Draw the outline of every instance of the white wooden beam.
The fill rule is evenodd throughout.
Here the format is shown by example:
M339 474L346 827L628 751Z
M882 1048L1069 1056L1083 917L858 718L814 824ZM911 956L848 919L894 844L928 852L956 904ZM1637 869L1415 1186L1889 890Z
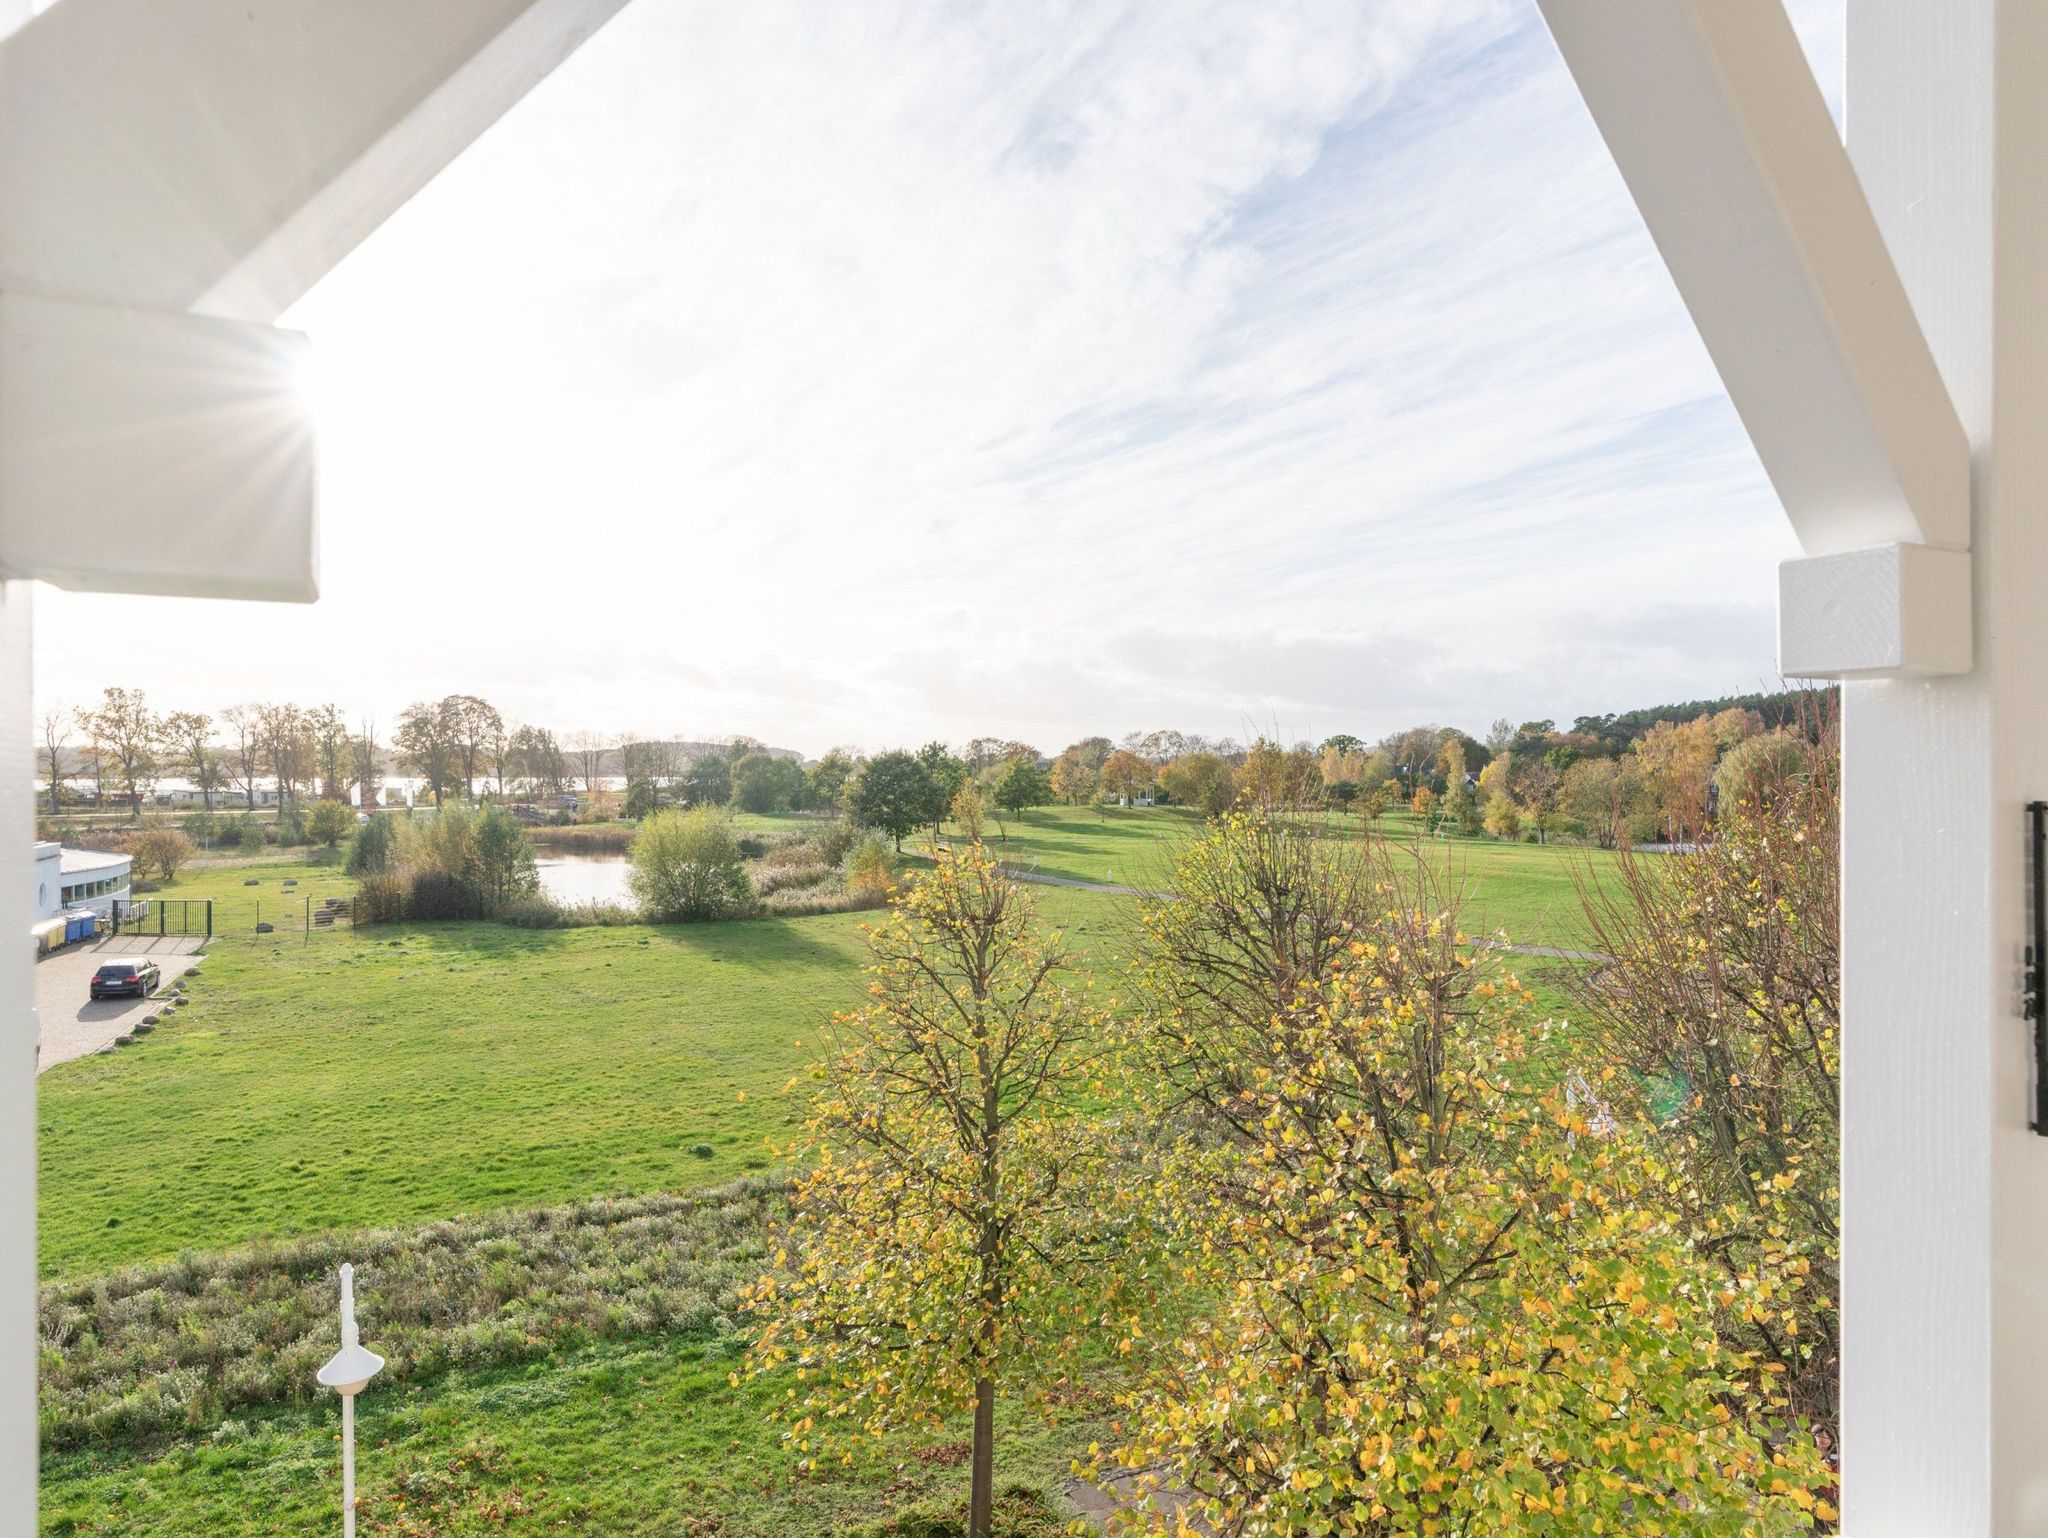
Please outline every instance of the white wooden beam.
M84 590L309 601L317 596L313 430L304 395L304 336L265 325L0 290L0 572Z
M36 1194L37 1174L35 1073L38 1029L34 1006L33 957L23 938L33 920L32 883L17 863L0 885L0 1081L0 1534L35 1534L38 1427L37 1383L40 1333L37 1315ZM15 829L1 845L17 862L25 855L33 831L35 771L32 722L31 589L27 582L0 581L0 830Z
M1832 679L1885 676L1898 677L1968 673L1972 664L1971 567L1969 553L1906 543L1789 561L1780 566L1778 651L1781 672L1789 678Z
M1815 555L1904 542L1967 548L1970 472L1967 443L1908 300L1788 19L1777 0L1539 0L1540 7L1672 275L1806 551Z
M0 42L0 287L272 321L617 10L624 0L200 0L64 0Z
M1857 0L1848 13L1848 148L1976 451L1972 557L1977 609L1975 669L1965 678L1845 683L1843 878L1844 1058L1844 1531L1856 1538L2012 1538L2048 1534L2048 1141L2027 1130L2033 1067L2017 986L2027 932L2025 802L2048 795L2048 612L2039 591L2048 563L2048 93L2048 8L2032 0Z

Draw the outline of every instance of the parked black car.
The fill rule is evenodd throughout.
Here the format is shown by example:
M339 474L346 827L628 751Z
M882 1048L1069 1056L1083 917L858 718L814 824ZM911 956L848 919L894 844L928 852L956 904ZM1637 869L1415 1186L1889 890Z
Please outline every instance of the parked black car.
M160 969L153 961L141 959L103 963L91 979L90 992L93 1001L120 996L148 997L160 983Z

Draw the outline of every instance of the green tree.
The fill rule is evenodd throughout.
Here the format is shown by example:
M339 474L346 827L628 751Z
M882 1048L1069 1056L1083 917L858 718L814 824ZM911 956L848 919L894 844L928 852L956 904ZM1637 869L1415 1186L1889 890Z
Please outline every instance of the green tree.
M1162 787L1174 802L1199 808L1213 816L1226 812L1235 800L1235 777L1229 764L1216 753L1203 750L1185 754L1166 766L1159 776Z
M326 799L345 802L354 780L355 754L352 734L338 707L326 703L306 713L307 726L312 738L320 795Z
M1095 799L1100 789L1100 774L1077 749L1069 748L1052 766L1049 782L1052 792L1073 806Z
M971 1413L969 1538L987 1538L992 1521L997 1397L1037 1391L1063 1379L1085 1338L1134 1332L1138 1312L1117 1286L1119 1199L1098 1131L1077 1108L1093 1075L1103 1021L1065 981L1066 958L1057 940L1039 934L1027 900L978 846L938 852L935 866L874 930L869 1006L833 1019L793 1196L789 1235L773 1269L746 1294L761 1327L746 1370L757 1375L799 1369L786 1429L800 1455L836 1435L875 1434L949 1413Z
M682 787L692 806L724 807L732 800L733 788L732 770L735 756L723 750L714 749L692 758L682 777Z
M501 750L505 733L503 719L499 712L485 700L473 695L451 695L440 701L437 707L447 739L453 750L465 798L474 798L474 782L489 760Z
M1722 1268L1728 1293L1719 1323L1725 1337L1778 1365L1799 1409L1823 1427L1835 1424L1839 1366L1841 1015L1839 765L1831 722L1721 803L1712 832L1683 854L1639 855L1627 849L1603 870L1581 870L1588 947L1603 954L1601 965L1570 976L1579 1022L1616 1073L1612 1093L1617 1103L1659 1123L1672 1160L1685 1176L1670 1187L1696 1245Z
M393 740L401 763L410 773L424 780L437 808L444 805L444 793L459 770L459 754L445 714L437 704L417 701L400 712Z
M745 911L754 899L738 837L729 815L715 807L702 806L686 811L660 810L642 822L631 843L629 888L654 922L699 922L731 917Z
M1461 832L1471 832L1477 822L1474 793L1468 781L1465 740L1462 736L1453 736L1443 744L1439 761L1445 782L1442 806L1444 816Z
M346 874L357 877L384 874L391 866L397 841L394 820L387 814L375 814L358 827L351 841L345 865Z
M212 717L200 712L173 712L162 718L161 729L167 761L175 767L184 770L201 793L204 808L210 813L214 807L214 795L226 784L226 772L219 753L212 743Z
M819 808L830 810L842 808L845 785L858 769L855 760L841 749L833 748L806 770L805 776L811 801Z
M1719 806L1730 808L1742 800L1767 796L1804 775L1810 767L1810 749L1806 741L1794 733L1781 730L1740 739L1727 749L1714 772L1713 781Z
M399 859L412 881L415 897L421 893L421 878L437 878L460 899L449 904L459 912L437 913L433 916L456 917L459 913L493 913L511 902L532 896L540 889L532 848L519 824L494 803L475 811L457 806L444 809L431 818L401 824Z
M916 756L925 781L925 793L919 821L931 827L935 840L941 835L942 825L959 790L969 780L971 772L966 762L952 754L942 742L932 741L921 747Z
M528 724L514 729L507 742L507 772L537 794L549 797L563 795L568 783L567 760L552 731L544 727Z
M98 752L115 767L122 790L130 804L131 817L140 819L143 800L150 791L161 768L165 742L162 720L148 707L144 691L110 687L104 690L99 706L80 712L80 722Z
M866 763L846 788L844 804L847 814L858 826L887 834L900 852L904 835L928 820L928 808L933 794L930 776L917 756L901 749L878 755Z
M1521 824L1521 810L1506 793L1495 792L1487 799L1483 816L1483 826L1488 833L1500 838L1512 839L1519 835Z
M1640 1530L1700 1534L1811 1532L1833 1478L1809 1437L1788 1426L1777 1376L1719 1339L1712 1322L1720 1278L1664 1204L1675 1179L1654 1126L1615 1120L1560 1093L1527 990L1491 956L1475 963L1461 936L1456 903L1432 862L1238 815L1184 857L1174 900L1147 912L1129 1057L1131 1096L1163 1142L1154 1190L1168 1231L1203 1236L1178 1252L1183 1285L1214 1305L1194 1312L1135 1395L1114 1465L1191 1492L1189 1518L1211 1531L1405 1538L1412 1534L1569 1535Z
M179 870L197 851L197 846L185 833L173 829L157 827L148 830L135 839L131 852L136 869L148 873L153 872L161 881L168 882L175 879Z
M1032 761L1019 757L1007 760L997 769L991 796L997 806L1015 815L1029 808L1046 804L1053 798L1047 777Z
M306 818L307 833L312 840L329 848L335 847L354 827L354 810L345 802L332 799L323 799L315 802L308 810Z
M1157 777L1155 766L1131 751L1118 749L1105 760L1099 769L1099 781L1104 792L1122 799L1135 800L1149 790Z
M804 776L796 761L762 752L750 752L731 764L732 799L745 811L758 814L787 811L804 791Z
M497 912L509 903L537 895L539 880L531 843L521 825L495 802L482 808L476 815L476 861L473 876L486 912Z

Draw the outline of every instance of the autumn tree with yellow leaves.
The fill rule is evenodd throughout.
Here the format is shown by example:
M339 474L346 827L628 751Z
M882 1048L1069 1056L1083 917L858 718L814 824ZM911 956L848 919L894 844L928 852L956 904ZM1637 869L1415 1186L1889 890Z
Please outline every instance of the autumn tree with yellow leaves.
M1659 1199L1669 1175L1651 1129L1622 1124L1565 1090L1531 997L1512 975L1475 958L1427 861L1267 818L1234 816L1183 858L1177 899L1146 914L1140 1005L1129 1028L1130 1092L1160 1132L1157 1222L1177 1236L1183 1286L1212 1300L1128 1396L1123 1438L1097 1470L1156 1491L1150 1521L1162 1529L1198 1519L1222 1534L1326 1534L1794 1533L1831 1520L1828 1473L1802 1428L1791 1423L1770 1365L1728 1345L1714 1327L1722 1283Z
M1726 1276L1723 1335L1778 1365L1803 1416L1838 1437L1840 1229L1840 971L1839 762L1833 717L1818 707L1806 730L1777 738L1730 782L1711 833L1688 851L1659 857L1624 851L1609 869L1578 868L1589 944L1610 959L1575 976L1573 991L1582 1024L1606 1061L1622 1068L1615 1094L1660 1126L1660 1142L1686 1177L1671 1189L1697 1246Z
M1055 1384L1066 1376L1087 1333L1130 1329L1118 1319L1137 1304L1121 1288L1131 1251L1120 1234L1121 1184L1108 1178L1106 1130L1076 1108L1099 1082L1102 1016L1073 977L1059 936L1040 933L1028 900L977 843L935 853L935 863L873 930L868 1006L834 1019L781 1252L747 1298L761 1325L748 1372L790 1372L785 1436L807 1462L842 1437L972 1415L969 1538L988 1538L993 1500L996 1398Z

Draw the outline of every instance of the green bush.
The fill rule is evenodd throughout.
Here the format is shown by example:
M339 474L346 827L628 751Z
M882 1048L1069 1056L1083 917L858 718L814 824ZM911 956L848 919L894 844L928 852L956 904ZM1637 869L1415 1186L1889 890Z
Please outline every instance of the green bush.
M306 818L305 827L310 840L332 849L355 828L355 812L347 802L331 799L322 799L314 803Z
M745 869L743 852L729 815L707 806L687 812L665 811L645 819L632 844L630 887L651 920L658 922L697 922L738 916L753 905L753 890Z
M845 819L835 819L824 827L814 838L819 857L824 863L837 867L841 866L847 854L859 837L859 830Z
M868 905L878 905L888 900L897 887L897 867L895 854L888 839L880 834L870 834L863 837L850 848L841 865L848 891Z
M430 869L412 871L405 885L404 917L425 922L473 920L484 916L478 894L461 878L448 872Z
M410 880L409 916L417 919L476 918L498 914L510 905L536 896L540 888L532 848L519 824L496 805L488 805L476 812L450 806L431 818L401 824L397 862ZM458 902L456 889L468 895Z
M358 877L384 873L390 868L397 842L394 820L387 814L379 813L360 826L351 842L345 865L347 874Z
M406 915L407 883L398 874L379 872L363 877L358 883L355 900L357 921L364 923L393 923L401 921Z
M499 922L515 927L534 929L547 929L567 927L570 922L569 914L545 894L532 897L519 899L504 906L496 916Z

